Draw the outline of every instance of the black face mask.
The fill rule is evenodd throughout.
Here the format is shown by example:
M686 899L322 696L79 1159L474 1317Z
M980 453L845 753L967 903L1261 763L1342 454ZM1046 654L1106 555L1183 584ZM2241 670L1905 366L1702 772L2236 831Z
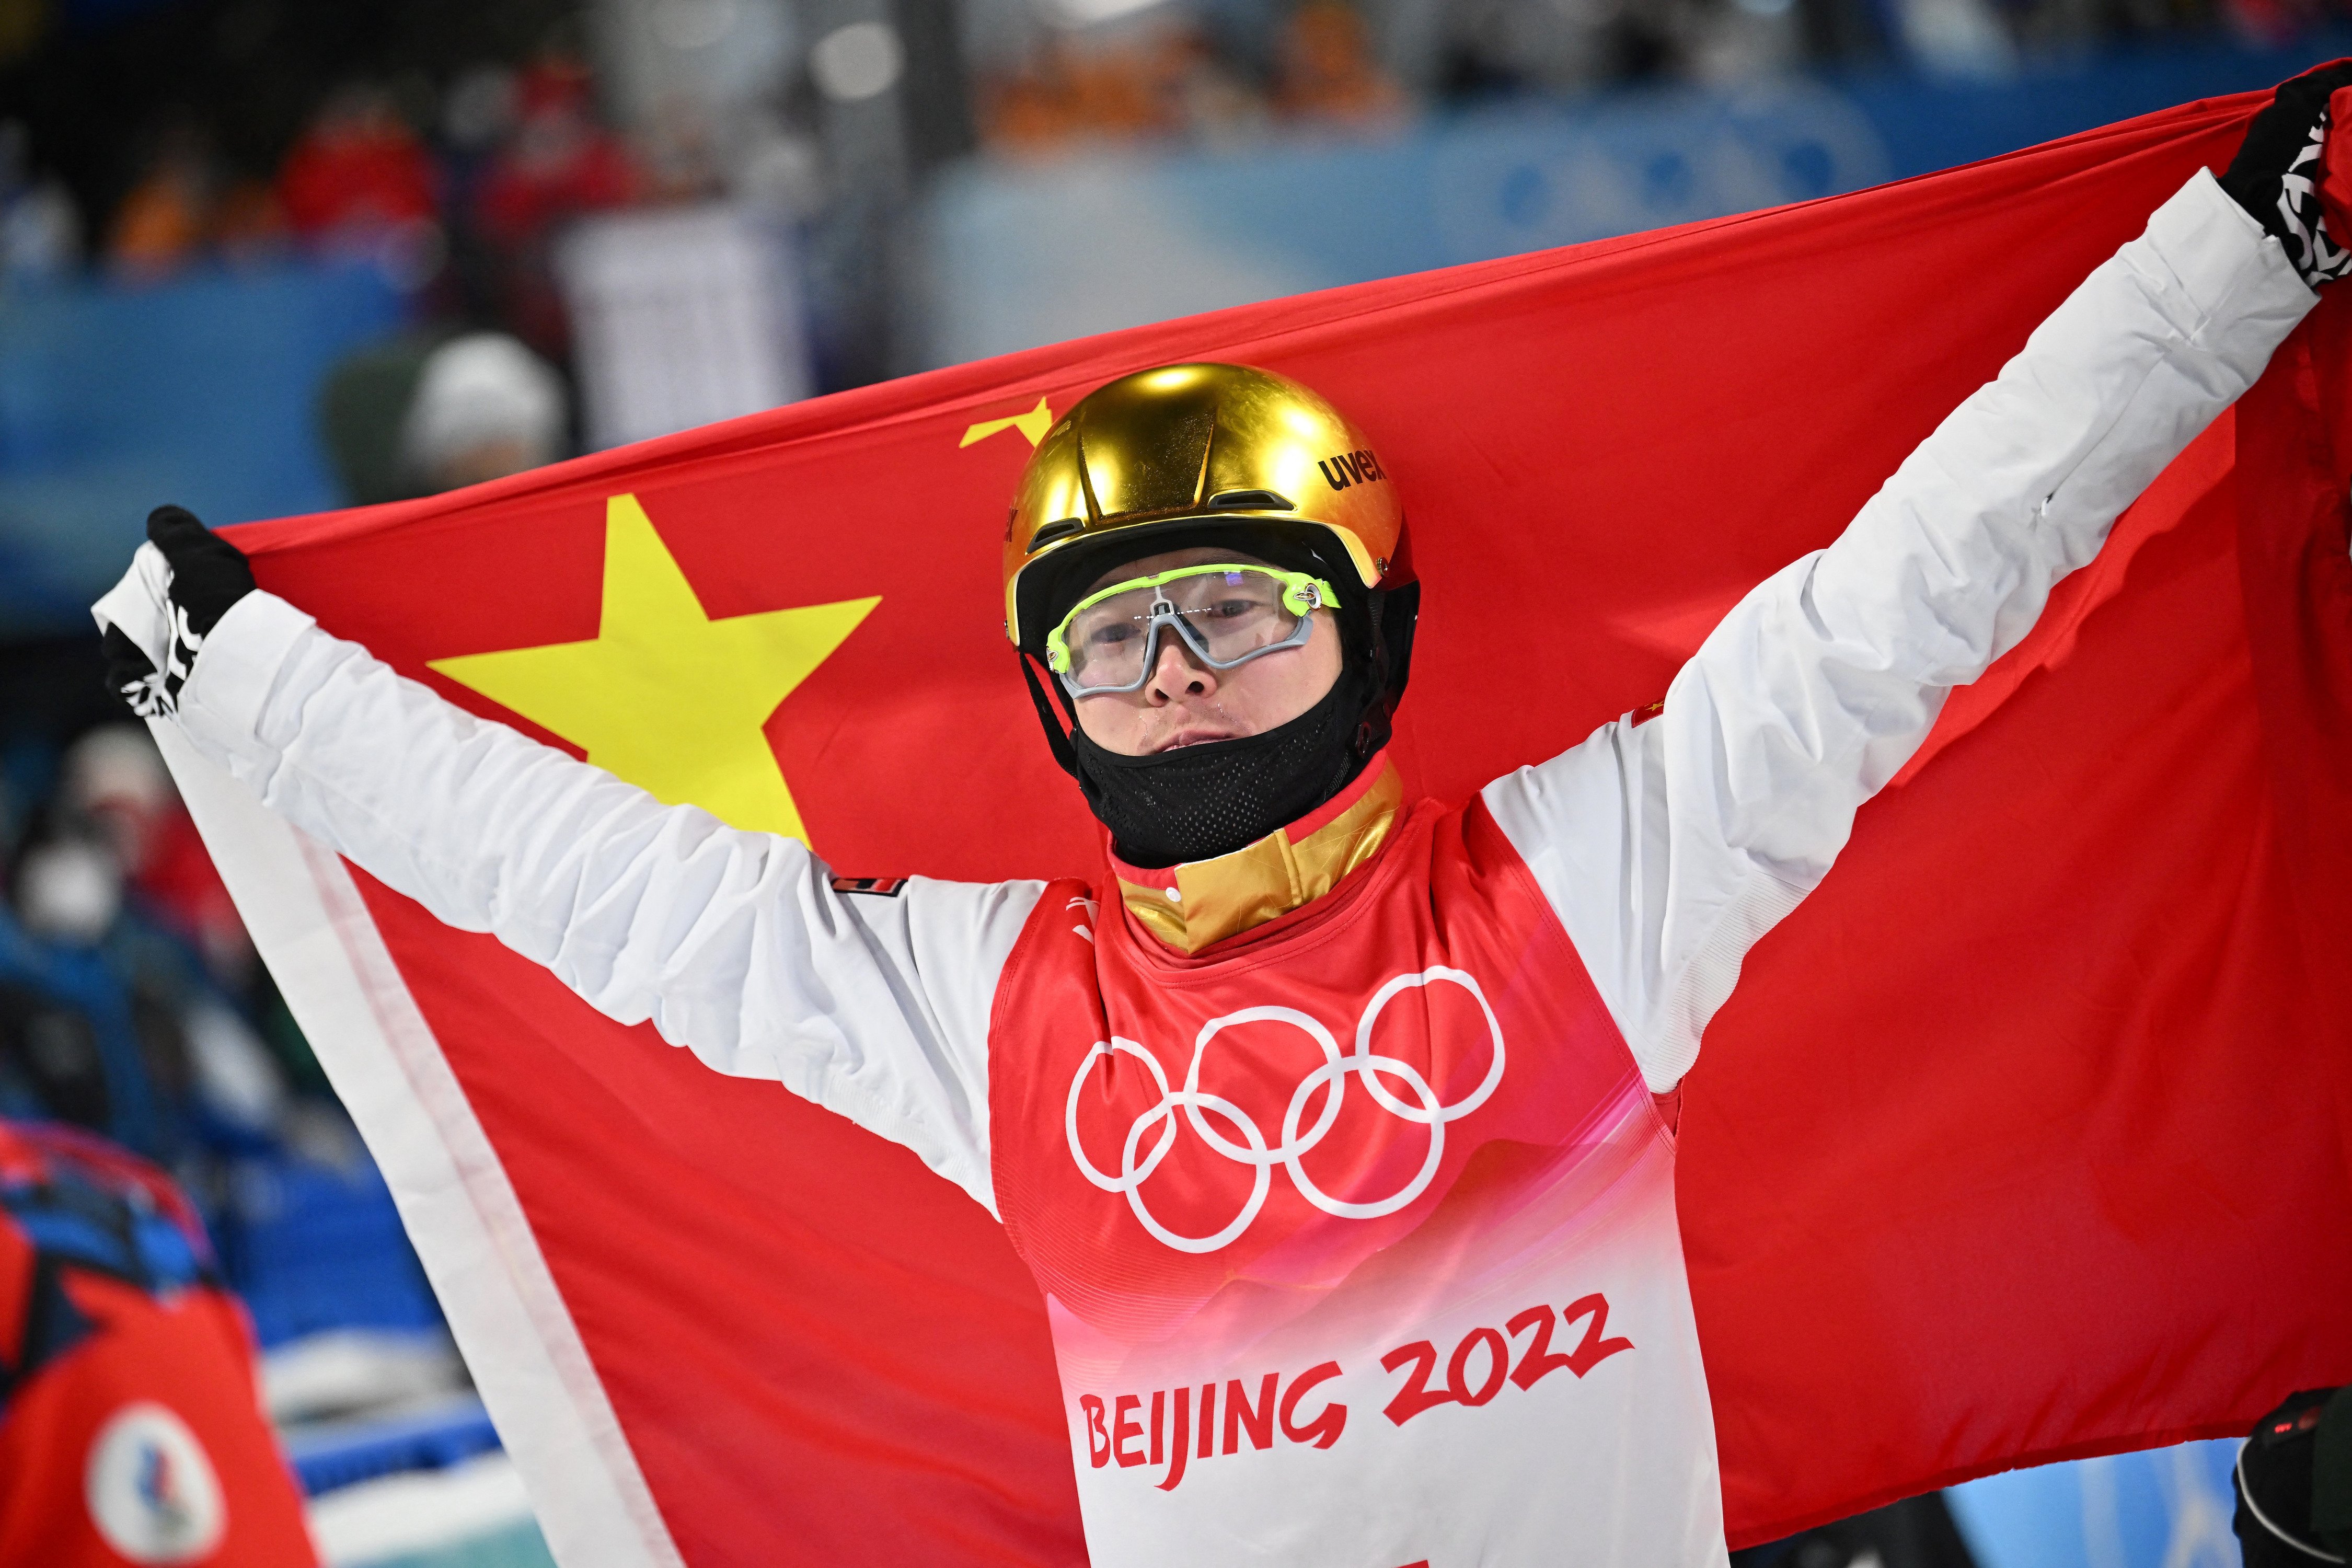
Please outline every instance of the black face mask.
M1029 658L1023 659L1024 673L1058 763L1077 780L1094 815L1109 829L1118 858L1140 868L1158 868L1215 858L1241 849L1315 810L1348 786L1391 737L1391 713L1404 684L1417 609L1418 585L1411 584L1376 596L1370 605L1342 616L1343 670L1326 697L1296 719L1263 733L1136 757L1112 752L1091 742L1078 726L1073 700L1054 681L1067 722L1066 730Z
M1376 726L1367 717L1367 685L1359 668L1349 668L1317 705L1285 724L1257 734L1136 757L1108 752L1074 727L1068 740L1076 760L1076 775L1093 812L1111 831L1115 853L1129 864L1153 868L1213 858L1238 850L1312 811L1345 788L1388 736L1385 710Z

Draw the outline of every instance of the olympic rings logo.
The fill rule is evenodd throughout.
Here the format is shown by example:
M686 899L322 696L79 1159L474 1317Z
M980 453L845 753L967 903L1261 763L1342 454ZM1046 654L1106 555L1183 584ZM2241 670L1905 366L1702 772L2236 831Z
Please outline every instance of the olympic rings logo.
M1073 1079L1065 1112L1068 1146L1082 1174L1098 1189L1124 1195L1137 1219L1151 1236L1173 1249L1200 1255L1220 1250L1245 1233L1267 1200L1273 1167L1282 1165L1297 1191L1320 1211L1339 1218L1370 1219L1398 1212L1423 1194L1443 1163L1446 1125L1474 1111L1490 1097L1505 1072L1505 1043L1493 1010L1472 974L1438 965L1419 973L1399 974L1380 987L1359 1021L1352 1056L1345 1053L1323 1024L1296 1008L1258 1005L1213 1019L1199 1033L1182 1089L1171 1089L1158 1059L1141 1044L1118 1037L1093 1045ZM1444 1105L1427 1080L1407 1062L1373 1053L1370 1039L1381 1013L1395 996L1440 981L1466 990L1483 1013L1492 1048L1492 1062L1481 1084L1455 1104ZM1373 1202L1349 1202L1321 1192L1304 1169L1302 1160L1321 1142L1339 1117L1349 1076L1360 1077L1366 1092L1391 1115L1429 1129L1429 1148L1417 1173L1394 1194ZM1280 1142L1270 1146L1255 1121L1235 1103L1200 1089L1202 1063L1210 1043L1227 1027L1253 1022L1284 1022L1302 1030L1320 1047L1325 1059L1295 1089L1283 1121ZM1187 1237L1167 1227L1149 1210L1142 1188L1176 1142L1179 1110L1194 1133L1216 1153L1254 1169L1252 1192L1236 1217L1208 1237ZM1136 1119L1126 1132L1118 1175L1106 1174L1091 1163L1079 1140L1078 1115L1081 1090L1097 1059L1117 1053L1133 1056L1148 1068L1161 1095L1157 1104ZM1310 1100L1320 1090L1323 1101L1312 1125L1302 1127ZM1382 1079L1393 1079L1408 1091L1411 1102L1391 1092ZM1215 1129L1210 1118L1223 1121L1240 1141Z

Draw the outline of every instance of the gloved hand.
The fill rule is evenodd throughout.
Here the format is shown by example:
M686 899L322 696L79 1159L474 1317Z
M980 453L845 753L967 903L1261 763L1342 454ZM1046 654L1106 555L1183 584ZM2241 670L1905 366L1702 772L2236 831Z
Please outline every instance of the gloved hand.
M151 513L147 525L149 541L160 556L164 615L146 645L125 626L134 618L119 607L121 595L142 577L155 578L152 561L136 563L125 584L99 605L109 685L142 717L168 716L176 710L178 696L207 637L230 607L257 586L243 553L183 508L164 505Z
M2280 240L2300 276L2314 288L2352 271L2352 251L2326 226L2320 191L2331 121L2330 98L2339 89L2352 85L2352 58L2318 67L2279 86L2272 103L2255 116L2238 153L2219 183L2262 226Z

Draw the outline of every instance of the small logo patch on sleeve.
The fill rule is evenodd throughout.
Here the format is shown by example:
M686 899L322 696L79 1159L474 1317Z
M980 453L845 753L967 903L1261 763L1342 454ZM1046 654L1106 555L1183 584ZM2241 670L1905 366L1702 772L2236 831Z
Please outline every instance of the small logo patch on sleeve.
M903 877L859 877L835 876L831 879L831 888L838 894L862 894L881 897L898 897L907 886L908 879Z

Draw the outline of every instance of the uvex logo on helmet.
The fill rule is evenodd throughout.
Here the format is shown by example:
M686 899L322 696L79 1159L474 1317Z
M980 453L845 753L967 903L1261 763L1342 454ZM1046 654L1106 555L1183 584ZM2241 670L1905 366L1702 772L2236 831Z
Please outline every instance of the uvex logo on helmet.
M1158 366L1118 378L1087 395L1045 430L1023 471L1002 547L1007 634L1015 645L1042 658L1046 634L1093 577L1107 546L1132 557L1151 552L1144 539L1157 533L1180 545L1237 525L1265 537L1289 538L1346 562L1330 582L1370 591L1395 587L1391 570L1402 555L1403 515L1392 483L1373 455L1370 436L1314 390L1277 374L1248 366L1199 363Z
M1319 460L1317 465L1332 490L1344 490L1355 483L1371 483L1385 480L1386 475L1370 449L1357 449Z

